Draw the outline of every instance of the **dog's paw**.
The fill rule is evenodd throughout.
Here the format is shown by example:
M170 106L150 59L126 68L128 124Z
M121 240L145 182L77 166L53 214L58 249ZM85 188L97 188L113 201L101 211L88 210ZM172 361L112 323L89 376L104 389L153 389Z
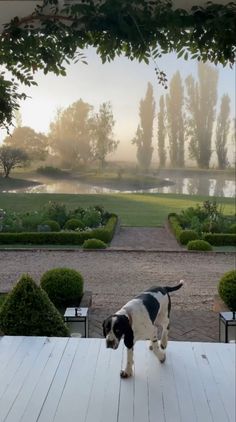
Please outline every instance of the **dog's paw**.
M120 377L123 378L128 378L132 376L132 371L128 372L124 370L121 370L120 373Z
M149 346L149 350L153 351L153 345L151 343Z
M158 356L160 363L164 363L166 359L166 355L167 354L163 353Z

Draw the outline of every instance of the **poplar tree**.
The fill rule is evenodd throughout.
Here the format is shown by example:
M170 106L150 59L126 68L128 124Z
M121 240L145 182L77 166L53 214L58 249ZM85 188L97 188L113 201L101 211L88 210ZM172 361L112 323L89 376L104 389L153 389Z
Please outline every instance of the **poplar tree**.
M153 133L153 124L155 113L155 103L153 95L153 88L150 82L148 84L145 98L140 101L139 113L140 119L140 123L137 129L135 138L131 142L137 145L137 159L141 169L144 171L148 171L151 163L153 151L152 143Z
M190 138L189 150L190 156L192 159L196 160L197 164L200 168L209 168L209 165L212 152L212 133L215 116L215 111L217 99L218 70L209 65L200 62L198 65L198 81L195 81L192 75L189 75L186 80L187 95L186 100L186 107L188 114L188 134Z
M165 122L165 105L164 98L163 94L160 98L159 103L158 121L157 142L158 150L159 162L159 166L160 168L165 167L166 161L167 155L166 157L165 142L166 133Z
M172 78L170 82L170 92L166 96L167 120L167 126L169 142L170 154L170 162L173 167L184 167L185 160L184 157L184 119L183 115L184 95L184 91L181 78L179 70L177 71Z
M221 105L217 120L216 135L216 149L218 164L219 169L225 169L228 163L227 156L227 140L229 132L230 126L230 97L226 94L224 94L221 99Z

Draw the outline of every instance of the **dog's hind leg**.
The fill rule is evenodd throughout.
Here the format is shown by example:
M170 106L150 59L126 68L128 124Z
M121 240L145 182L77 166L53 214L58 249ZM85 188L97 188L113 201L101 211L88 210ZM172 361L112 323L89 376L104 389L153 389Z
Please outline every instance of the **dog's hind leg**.
M162 363L164 362L166 358L165 351L159 347L157 335L157 329L156 326L152 336L150 344L149 349L153 351L160 361Z
M162 331L161 340L160 344L162 349L166 349L168 342L169 326L169 319L166 315L166 318L162 321L161 326L162 324Z

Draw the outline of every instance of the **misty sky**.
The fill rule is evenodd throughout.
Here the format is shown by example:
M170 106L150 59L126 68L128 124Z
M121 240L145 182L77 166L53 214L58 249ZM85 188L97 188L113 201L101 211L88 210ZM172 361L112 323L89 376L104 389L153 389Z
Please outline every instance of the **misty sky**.
M53 74L45 75L40 72L34 75L39 87L23 88L25 92L31 97L22 103L21 110L23 124L31 127L38 131L47 133L50 122L55 115L57 107L66 107L80 98L94 106L96 112L102 102L111 101L113 108L113 112L116 123L114 133L121 142L117 152L117 158L121 160L124 149L135 157L136 148L130 142L134 136L139 120L139 100L144 97L148 81L152 83L157 104L160 96L168 92L158 84L154 70L154 62L147 65L143 63L133 62L123 57L117 58L111 63L102 64L94 49L90 48L84 51L88 64L77 63L67 67L67 77L58 77ZM183 80L191 73L196 77L197 61L177 59L175 54L169 54L158 60L159 67L166 72L169 81L174 73L179 70ZM231 110L232 118L235 114L235 68L218 66L219 72L218 106L223 93L227 93L231 98ZM0 139L4 138L3 130Z

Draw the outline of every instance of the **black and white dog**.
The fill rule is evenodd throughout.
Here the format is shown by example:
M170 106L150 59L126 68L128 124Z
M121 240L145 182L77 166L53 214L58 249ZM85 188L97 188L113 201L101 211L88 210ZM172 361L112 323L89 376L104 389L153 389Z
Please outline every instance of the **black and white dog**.
M171 287L153 287L143 292L131 300L113 315L104 320L103 325L103 333L106 340L106 344L107 348L117 349L121 338L124 337L124 343L127 349L127 361L126 368L120 372L121 378L126 378L132 376L133 355L133 349L134 345L137 340L146 340L150 339L150 344L149 348L153 351L161 362L165 362L165 350L167 346L169 326L169 321L171 306L170 293L181 288L184 283L182 279L177 286ZM159 346L157 335L157 326L162 326L162 334Z

